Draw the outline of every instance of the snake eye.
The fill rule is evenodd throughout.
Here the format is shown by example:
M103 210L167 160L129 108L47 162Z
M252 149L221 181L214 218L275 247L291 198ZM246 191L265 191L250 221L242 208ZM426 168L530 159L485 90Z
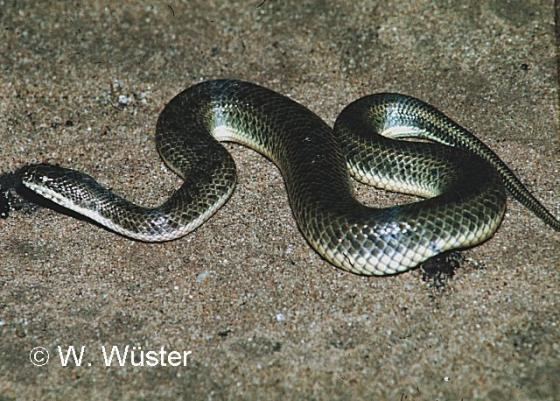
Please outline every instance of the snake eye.
M43 164L35 164L26 166L20 170L20 175L22 184L27 187L31 185L49 185L49 182L55 182L68 174L70 170L55 166Z

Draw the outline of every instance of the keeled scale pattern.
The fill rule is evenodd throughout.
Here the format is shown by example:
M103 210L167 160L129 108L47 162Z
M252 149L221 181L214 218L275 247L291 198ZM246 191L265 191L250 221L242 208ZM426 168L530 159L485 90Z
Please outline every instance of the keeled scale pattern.
M161 156L170 167L185 179L184 184L160 207L149 209L135 205L103 188L90 177L78 172L45 165L28 167L23 178L24 184L64 206L84 214L119 233L144 241L162 241L179 237L195 229L226 201L233 190L236 180L234 163L227 151L214 138L239 142L261 152L277 164L283 175L294 216L303 235L321 255L335 265L359 274L390 274L407 270L444 251L475 245L490 237L500 224L505 208L504 186L489 157L490 163L475 155L443 145L394 141L379 134L403 136L403 132L468 149L472 148L474 137L433 108L415 99L392 94L364 98L348 106L336 122L334 131L308 109L284 96L251 83L229 80L206 81L187 89L170 101L159 117L156 130L156 145ZM359 180L388 189L433 197L420 202L383 209L364 207L353 198L346 165Z

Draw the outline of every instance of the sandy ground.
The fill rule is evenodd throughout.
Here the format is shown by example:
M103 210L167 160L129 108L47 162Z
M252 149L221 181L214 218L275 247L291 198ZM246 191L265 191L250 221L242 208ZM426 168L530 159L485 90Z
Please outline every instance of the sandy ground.
M420 269L389 278L366 278L343 272L323 261L304 241L293 221L280 174L268 160L240 146L228 145L238 164L240 182L231 200L206 224L186 238L155 246L131 241L99 228L45 208L33 213L16 212L0 222L0 400L233 400L293 399L320 400L558 400L560 372L560 237L516 202L510 200L505 221L492 240L465 253L460 268L438 288ZM427 100L476 133L509 164L556 216L560 216L558 82L553 1L520 2L493 0L474 5L458 1L375 2L357 1L255 1L128 2L121 5L101 1L79 2L0 1L0 172L12 171L28 162L52 162L86 171L119 192L143 204L157 204L180 183L161 163L153 145L153 127L164 104L180 90L204 79L231 77L258 82L295 98L332 123L343 106L363 94L398 90ZM187 366L117 366L105 367L102 350L127 346L148 351L184 351ZM58 346L66 353L69 346L84 347L82 367L62 367ZM391 203L395 197L359 188L359 196L370 204ZM29 362L33 347L45 347L52 358L40 368Z

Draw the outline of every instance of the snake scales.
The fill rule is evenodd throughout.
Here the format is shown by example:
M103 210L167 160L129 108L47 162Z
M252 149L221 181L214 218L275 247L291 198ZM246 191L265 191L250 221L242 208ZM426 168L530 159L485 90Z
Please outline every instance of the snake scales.
M22 170L22 184L40 195L89 218L120 234L142 241L167 241L183 236L198 227L226 202L235 187L236 173L234 162L224 147L216 140L233 141L249 146L272 160L282 172L293 214L302 233L314 249L332 264L355 273L369 275L386 275L405 271L434 256L449 250L473 246L491 237L503 219L506 201L506 189L523 204L556 230L560 230L560 222L536 200L503 162L482 142L433 107L417 99L397 94L382 94L367 96L352 103L340 114L333 129L308 109L284 96L251 83L232 80L205 81L184 91L171 100L160 114L156 129L156 146L165 163L184 179L184 184L163 204L155 208L145 208L132 203L106 189L85 173L44 164L30 165ZM353 198L349 173L359 181L381 188L427 197L419 202L385 208L373 208L362 205ZM416 137L440 143L401 141L391 138Z

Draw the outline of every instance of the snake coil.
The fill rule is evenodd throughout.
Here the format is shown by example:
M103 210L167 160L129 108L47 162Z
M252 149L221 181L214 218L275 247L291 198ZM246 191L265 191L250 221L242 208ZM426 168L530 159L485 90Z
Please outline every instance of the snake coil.
M21 173L23 186L64 207L79 213L124 236L143 241L166 241L181 237L197 228L227 201L234 189L236 178L235 162L218 140L238 142L264 154L278 166L283 175L291 207L299 228L312 247L332 264L355 273L367 275L386 275L405 271L442 252L476 245L491 237L502 221L506 203L506 189L523 204L556 230L560 230L560 222L539 203L495 153L474 136L433 107L415 98L389 93L367 96L354 102L345 108L332 128L305 107L282 95L251 83L232 80L205 81L184 91L171 100L160 114L156 129L156 146L164 162L184 179L184 184L161 205L152 209L138 206L104 188L88 175L74 170L43 164L26 166ZM360 181L384 189L412 194L427 198L418 202L386 208L365 207L353 198L350 174ZM416 137L440 143L431 143L394 140L394 138Z

